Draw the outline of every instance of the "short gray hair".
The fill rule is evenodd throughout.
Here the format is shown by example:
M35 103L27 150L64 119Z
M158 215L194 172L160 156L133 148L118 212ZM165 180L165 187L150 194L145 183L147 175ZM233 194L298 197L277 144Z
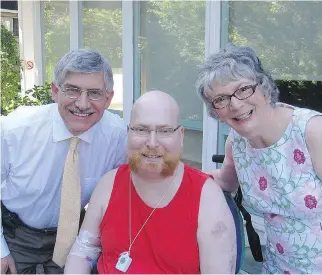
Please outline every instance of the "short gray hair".
M229 44L226 49L224 49L219 52L208 57L204 63L199 68L196 84L197 92L202 99L206 104L209 113L214 116L211 104L205 92L208 89L212 90L212 85L214 81L221 85L225 85L233 81L237 81L244 78L256 81L256 82L265 96L269 98L272 105L274 106L277 101L278 103L279 91L275 83L270 74L263 69L260 60L256 55L253 49L243 46L236 46Z
M104 73L104 79L105 87L108 92L112 92L114 84L113 78L113 74L112 69L108 62L101 54L96 51L87 49L80 49L76 50L73 50L64 55L57 64L55 68L53 82L57 87L61 86L64 82L69 72L79 72L83 73L102 72Z

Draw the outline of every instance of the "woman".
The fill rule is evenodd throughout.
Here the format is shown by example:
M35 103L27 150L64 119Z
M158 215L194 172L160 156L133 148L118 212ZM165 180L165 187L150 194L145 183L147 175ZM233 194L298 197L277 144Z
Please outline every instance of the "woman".
M291 274L296 273L322 273L322 126L322 114L315 111L292 106L278 102L279 91L270 75L264 71L258 58L251 48L230 46L227 49L209 57L200 69L196 85L198 92L205 103L211 116L230 126L231 131L225 145L225 159L221 169L215 171L215 177L223 189L227 191L232 191L237 189L239 183L243 192L245 205L263 213L264 217L267 236L263 267L263 273Z

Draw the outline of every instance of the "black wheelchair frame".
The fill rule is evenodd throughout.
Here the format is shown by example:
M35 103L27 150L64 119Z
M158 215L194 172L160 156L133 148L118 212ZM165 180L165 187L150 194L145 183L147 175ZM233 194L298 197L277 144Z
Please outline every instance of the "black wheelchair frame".
M261 248L260 239L252 224L251 216L248 212L243 206L242 203L243 197L242 192L240 186L239 186L236 194L234 197L235 203L236 201L237 206L243 217L246 223L246 225L245 225L249 243L252 254L255 261L259 262L263 262L262 250ZM225 155L213 155L211 160L215 163L223 163Z

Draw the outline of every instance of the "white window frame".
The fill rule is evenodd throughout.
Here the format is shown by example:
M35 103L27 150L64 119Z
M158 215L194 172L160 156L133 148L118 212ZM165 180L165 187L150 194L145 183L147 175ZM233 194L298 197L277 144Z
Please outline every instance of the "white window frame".
M82 19L83 15L82 10L83 4L83 0L79 0L75 1L76 0L70 0L69 3L69 7L70 27L70 50L78 50L76 49L82 48L83 34L83 28Z
M21 91L22 95L24 95L25 91L34 87L34 85L42 85L44 82L44 38L43 23L42 2L37 0L27 1L19 0L18 3L19 36L20 57L22 62L22 68ZM26 61L33 61L33 68L28 71Z
M128 125L130 121L130 116L133 103L134 95L134 55L133 32L134 28L133 23L133 1L131 0L129 1L122 1L122 22L123 26L122 33L122 41L123 57L122 61L123 73L123 119Z
M221 20L221 5L220 1L206 1L206 9L205 32L205 56L206 58L211 54L220 50L220 42ZM207 172L216 169L216 164L212 162L212 155L217 154L218 152L218 121L208 116L205 105L204 103L203 114L203 135L202 158L202 170Z

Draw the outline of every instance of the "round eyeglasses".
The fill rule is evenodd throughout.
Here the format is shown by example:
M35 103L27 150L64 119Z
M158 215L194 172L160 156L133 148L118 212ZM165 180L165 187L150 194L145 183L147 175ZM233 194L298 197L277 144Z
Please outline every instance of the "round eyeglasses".
M154 131L158 137L168 137L170 136L182 126L180 125L175 128L168 127L164 127L160 128L152 129L146 127L140 126L133 126L129 125L128 128L136 134L140 136L147 137L151 134L152 131Z
M220 96L216 98L211 102L214 109L221 109L226 107L231 104L231 99L232 97L236 97L239 100L243 100L248 98L254 94L256 90L256 88L258 84L257 83L253 85L248 85L240 88L235 91L232 95L228 95Z
M106 93L106 91L103 91L99 89L82 89L75 87L74 87L65 86L61 87L62 91L65 95L66 96L71 99L77 99L81 96L82 92L86 92L89 99L93 101L96 101L101 99Z

